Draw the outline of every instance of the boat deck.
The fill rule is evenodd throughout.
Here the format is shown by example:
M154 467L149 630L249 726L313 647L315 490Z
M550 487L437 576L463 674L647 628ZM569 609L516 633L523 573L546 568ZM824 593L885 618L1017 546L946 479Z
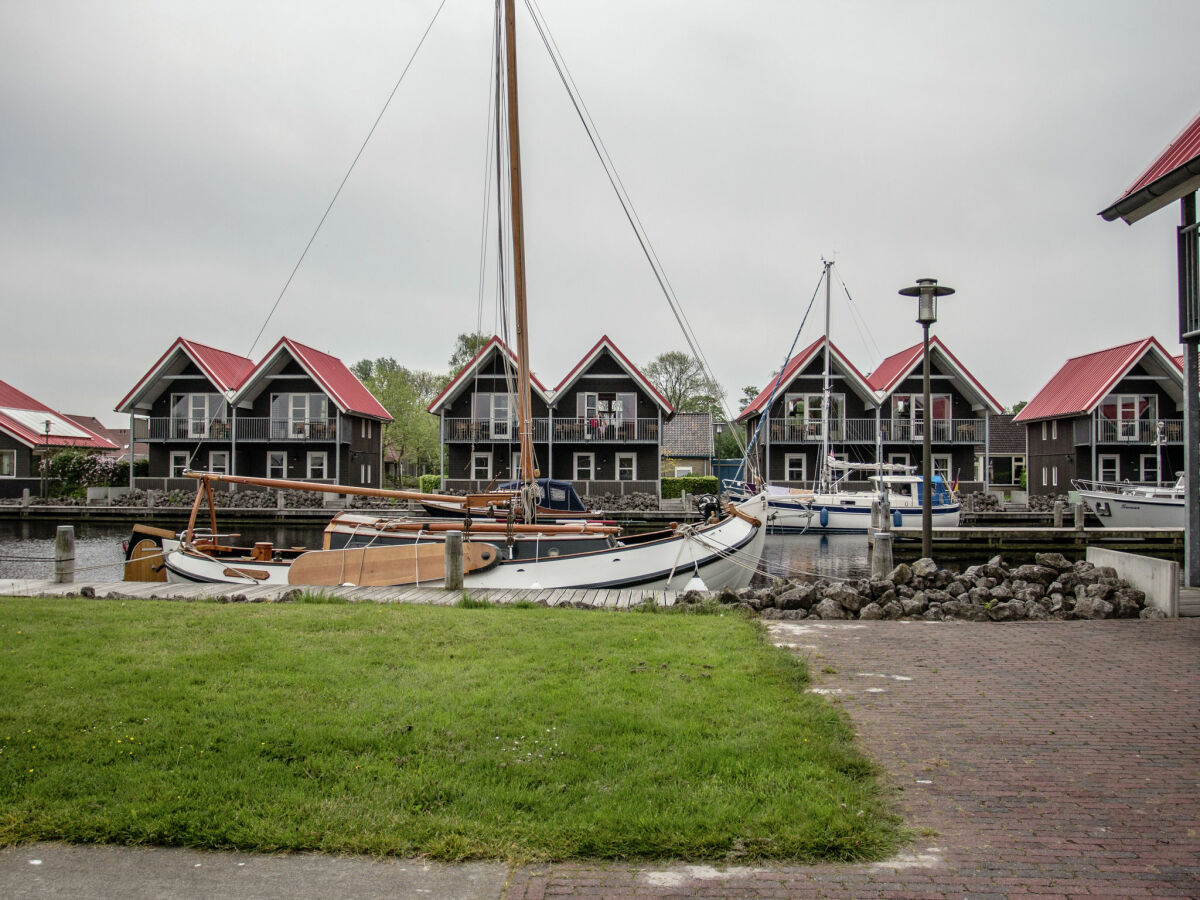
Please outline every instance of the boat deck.
M592 608L625 609L651 601L660 606L672 606L681 592L649 589L552 589L530 590L506 589L470 589L450 591L437 587L402 586L390 587L346 587L260 586L201 584L190 585L161 582L82 582L64 584L46 580L22 579L0 579L0 596L31 597L91 596L109 599L163 599L187 601L215 600L222 602L276 602L296 599L307 592L312 596L351 602L396 603L454 606L465 596L499 605L527 602L548 606L572 606Z

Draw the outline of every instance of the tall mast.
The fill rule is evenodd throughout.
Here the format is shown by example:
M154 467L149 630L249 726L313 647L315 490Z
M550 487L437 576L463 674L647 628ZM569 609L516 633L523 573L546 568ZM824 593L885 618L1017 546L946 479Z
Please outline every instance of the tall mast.
M528 325L527 319L522 197L520 159L514 0L504 0L505 38L507 73L507 114L509 145L511 220L517 339L518 371L518 403L521 467L521 482L528 483L534 480ZM529 504L523 502L522 507L527 519L534 510L525 509Z
M828 466L829 448L829 428L831 389L830 319L831 301L831 283L830 273L833 261L823 260L825 270L824 275L826 288L825 303L825 332L822 407L822 455L818 470L821 474L821 487L828 490L830 478Z

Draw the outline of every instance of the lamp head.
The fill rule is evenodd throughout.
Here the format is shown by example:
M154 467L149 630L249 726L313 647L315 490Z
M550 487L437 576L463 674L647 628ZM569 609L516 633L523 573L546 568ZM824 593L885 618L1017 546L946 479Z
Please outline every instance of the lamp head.
M901 295L918 297L918 317L917 322L923 325L933 324L937 319L937 298L955 293L953 288L938 284L937 279L931 278L918 278L916 285L904 288L899 291Z

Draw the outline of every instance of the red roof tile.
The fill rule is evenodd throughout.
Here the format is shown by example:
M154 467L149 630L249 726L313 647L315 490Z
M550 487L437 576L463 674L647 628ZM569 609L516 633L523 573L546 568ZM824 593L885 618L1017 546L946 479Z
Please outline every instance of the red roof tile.
M282 337L258 364L239 390L239 395L253 385L264 374L280 353L287 351L316 382L342 412L392 422L392 416L339 358L307 346L287 337Z
M117 449L115 445L84 425L56 412L47 406L5 382L0 381L0 429L28 446L78 447L83 449L112 450ZM48 438L44 431L36 427L29 421L42 417L50 419L52 423L52 432ZM61 434L53 434L56 429ZM10 409L13 413L3 412Z
M1200 114L1198 114L1112 205L1099 214L1108 221L1120 217L1131 223L1166 205L1181 196L1196 191L1195 183L1200 177Z
M253 369L254 365L250 359L193 341L179 337L143 376L134 387L114 408L120 412L128 412L133 401L147 386L157 381L166 365L179 353L186 355L201 371L214 387L222 394L236 390Z
M674 410L671 405L645 376L616 346L607 335L603 335L579 361L555 389L556 396L577 379L595 359L602 350L608 349L621 366L643 387L669 416Z
M789 360L780 375L771 378L766 386L759 393L737 416L738 420L760 413L765 407L773 391L779 397L799 373L803 371L823 348L825 337L820 337ZM862 394L874 401L874 392L865 376L844 356L832 340L829 344L833 359L837 360L847 373L857 379Z
M1148 353L1159 353L1165 363L1174 364L1174 358L1166 352L1154 337L1144 339L1069 359L1051 379L1017 415L1013 422L1020 423L1052 418L1090 413L1124 375Z
M899 352L883 360L867 380L874 390L885 396L889 394L922 363L923 342ZM942 342L938 336L933 336L930 341L931 362L935 356L941 355L974 390L985 405L990 407L993 413L1001 413L1004 409L973 375Z

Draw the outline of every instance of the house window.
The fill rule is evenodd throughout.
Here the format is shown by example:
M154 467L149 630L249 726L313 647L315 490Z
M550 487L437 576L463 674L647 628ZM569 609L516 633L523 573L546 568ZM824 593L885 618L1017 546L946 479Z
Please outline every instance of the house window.
M474 421L481 424L482 431L480 437L496 440L508 440L516 427L516 411L513 407L509 393L476 393L472 399L472 417Z
M373 421L368 419L361 419L360 436L365 439L369 439L373 437Z
M617 480L622 481L636 481L637 475L636 454L632 453L616 453L616 464Z
M1153 483L1157 484L1160 480L1158 470L1158 459L1157 454L1142 454L1140 457L1140 467L1141 481L1144 483Z
M269 451L267 455L267 477L274 478L283 479L287 477L287 454L283 451Z
M316 393L271 394L272 437L285 437L291 439L314 439L323 440L331 437L328 410L328 399L324 394Z
M360 464L360 484L371 484L372 480L372 464L368 463Z
M636 436L635 431L637 407L637 395L633 393L605 392L583 392L576 396L577 417L582 421L584 439L632 439Z
M1115 482L1120 480L1119 462L1120 456L1115 455L1101 455L1098 457L1099 481Z
M510 471L509 478L518 479L521 477L521 452L517 450L512 452L510 459Z
M172 437L205 438L210 436L210 427L219 422L223 424L227 421L227 409L224 398L219 394L194 393L196 394L171 394L171 414L172 420L170 433ZM219 429L212 428L215 437L227 437L227 427Z
M15 477L16 463L16 450L0 450L0 477Z
M574 470L574 480L581 481L590 481L595 479L595 454L578 452L573 454Z
M1048 422L1044 420L1041 424L1041 437L1042 441L1046 441L1048 438Z
M1156 395L1142 395L1122 394L1108 396L1097 409L1100 428L1099 440L1106 441L1153 442L1158 414L1158 399Z
M327 478L328 459L328 455L327 451L309 451L307 454L307 478L311 480L322 480Z
M471 467L472 479L479 481L490 481L492 477L492 456L491 452L477 452L472 454L472 460Z
M1056 465L1051 468L1052 482L1052 486L1058 487L1058 466Z
M1057 420L1052 420L1050 424L1051 424L1051 439L1056 441L1058 437L1057 432Z
M804 393L802 394L788 394L785 399L785 413L790 432L789 439L818 439L822 437L821 428L823 416L822 409L823 393ZM845 395L830 393L828 418L830 425L830 440L845 440L844 430L845 416Z
M803 482L807 480L806 465L807 460L805 454L785 454L785 480L789 482Z
M189 455L188 451L171 451L169 461L170 478L179 478L184 477L184 472L189 466Z
M1043 487L1049 486L1048 475L1048 468L1045 466L1043 466L1041 472L1041 483Z
M952 455L948 454L931 454L932 474L941 476L947 484L952 483L953 465Z
M910 466L910 457L908 453L888 453L887 462L892 465Z
M225 474L229 474L229 451L210 451L209 456L209 471L214 473Z
M674 477L685 477L693 474L693 467L689 466L676 466L674 470Z

